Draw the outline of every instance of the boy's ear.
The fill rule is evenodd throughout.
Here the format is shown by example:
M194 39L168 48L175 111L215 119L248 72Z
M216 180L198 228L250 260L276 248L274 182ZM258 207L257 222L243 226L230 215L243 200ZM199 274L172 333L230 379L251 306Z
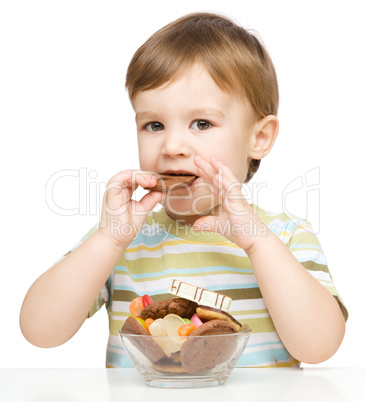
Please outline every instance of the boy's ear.
M274 144L278 134L279 128L279 123L278 118L274 115L268 115L260 120L254 125L253 132L252 145L248 155L250 157L253 159L261 159L265 157L270 151Z

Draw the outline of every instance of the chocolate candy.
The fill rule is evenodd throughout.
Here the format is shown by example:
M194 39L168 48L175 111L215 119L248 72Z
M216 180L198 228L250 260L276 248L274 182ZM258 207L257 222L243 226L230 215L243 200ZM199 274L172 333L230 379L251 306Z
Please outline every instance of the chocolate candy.
M148 318L151 318L155 320L159 318L163 318L169 314L175 314L183 318L191 318L195 314L198 304L192 301L186 299L180 298L175 298L171 299L165 300L146 306L141 312L141 318L145 320Z
M189 373L201 373L213 368L218 364L224 363L230 359L234 353L237 347L237 340L234 334L238 332L232 323L217 319L209 321L201 325L190 333L187 337L187 341L182 345L180 355L182 369ZM233 334L233 336L227 338L213 335Z
M162 348L151 338L145 336L141 338L134 337L128 338L152 363L159 361L165 354ZM149 333L134 317L130 316L125 321L121 329L121 334L144 335L150 335Z
M197 176L187 175L171 175L157 174L153 174L158 180L156 185L153 187L144 187L145 189L153 191L168 192L170 189L175 190L184 187L188 186L193 183Z
M217 309L207 306L198 306L196 310L196 313L199 318L203 321L218 320L216 319L223 320L232 324L235 326L237 331L240 331L242 327L242 324L237 321L233 316L226 312L222 310Z
M227 311L229 310L232 299L227 296L205 289L174 279L171 282L167 290L168 292L189 300L191 300L200 304L222 310Z

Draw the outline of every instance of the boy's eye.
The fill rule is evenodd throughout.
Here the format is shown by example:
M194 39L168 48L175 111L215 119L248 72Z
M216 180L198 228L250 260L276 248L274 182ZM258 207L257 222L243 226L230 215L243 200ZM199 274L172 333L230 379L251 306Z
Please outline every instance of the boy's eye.
M195 129L202 131L209 129L212 125L211 123L205 120L197 120L193 122L192 127ZM196 129L194 126L196 123Z
M163 129L163 125L161 123L157 122L152 122L147 124L146 123L145 128L149 131L155 131L153 132L159 131Z

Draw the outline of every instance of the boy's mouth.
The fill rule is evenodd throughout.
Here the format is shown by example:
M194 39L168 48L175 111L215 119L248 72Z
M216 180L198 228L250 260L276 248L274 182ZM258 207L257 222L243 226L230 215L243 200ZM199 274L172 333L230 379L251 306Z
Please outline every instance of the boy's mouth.
M165 175L178 176L194 176L196 175L186 174L180 173L182 174L169 173L171 174L167 174Z
M172 171L173 170L170 170L163 172L160 174L166 175L183 176L194 176L198 177L196 175L190 172L182 170Z
M181 171L177 172L168 171L160 174L158 178L159 182L153 187L149 189L156 191L167 191L171 190L172 191L177 190L182 187L189 187L192 189L195 184L199 178L199 177L193 174L186 172L186 173ZM145 188L148 189L148 187Z
M188 185L187 183L187 187L188 187L191 189L193 189L196 185L197 182L200 177L196 175L189 172L183 171L169 171L162 173L165 175L171 176L175 176L180 177L178 176L183 176L186 178L190 177L195 178L191 183L190 180Z
M188 183L188 187L192 188L194 183L199 179L199 176L190 172L183 170L177 170L175 171L169 170L162 173L163 175L174 176L195 177L195 180L189 184Z
M192 181L190 181L183 186L182 187L184 188L189 187L192 191L196 187L197 183L200 178L200 176L193 175L189 174L169 174L169 176L184 176L184 178L192 177ZM176 189L178 189L177 187Z

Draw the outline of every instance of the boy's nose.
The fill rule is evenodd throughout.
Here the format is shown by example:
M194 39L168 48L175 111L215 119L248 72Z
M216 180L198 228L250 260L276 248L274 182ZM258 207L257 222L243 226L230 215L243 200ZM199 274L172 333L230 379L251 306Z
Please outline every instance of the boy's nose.
M189 154L189 145L187 140L188 134L177 130L169 133L165 133L165 137L164 144L162 151L163 155L173 157L181 155L185 155Z

